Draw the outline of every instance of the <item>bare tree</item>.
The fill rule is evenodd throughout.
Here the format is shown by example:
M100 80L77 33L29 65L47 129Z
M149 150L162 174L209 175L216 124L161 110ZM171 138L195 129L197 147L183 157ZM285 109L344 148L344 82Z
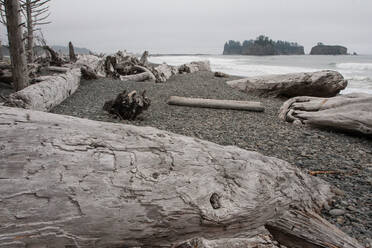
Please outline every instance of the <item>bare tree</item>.
M26 21L27 35L27 59L29 63L32 63L34 59L34 54L33 50L34 44L34 31L39 30L38 26L48 24L50 23L47 19L50 15L48 2L49 4L50 0L21 0L22 5L22 12L25 17Z
M12 67L13 85L16 91L22 90L23 88L27 87L29 83L27 65L24 45L22 37L22 28L23 24L21 20L21 8L19 0L0 0L0 11L2 23L6 24L7 28L8 36L10 51L10 55Z

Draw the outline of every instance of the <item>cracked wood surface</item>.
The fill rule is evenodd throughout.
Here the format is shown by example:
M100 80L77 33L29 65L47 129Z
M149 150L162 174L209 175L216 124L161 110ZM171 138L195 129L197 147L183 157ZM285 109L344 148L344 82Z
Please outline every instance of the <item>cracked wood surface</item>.
M330 186L320 179L307 175L284 161L230 146L224 146L151 128L100 122L47 113L0 106L0 247L48 247L49 243L56 247L168 247L181 241L196 237L203 237L207 239L238 238L248 238L267 233L263 226L269 221L276 218L294 207L317 211L333 196Z

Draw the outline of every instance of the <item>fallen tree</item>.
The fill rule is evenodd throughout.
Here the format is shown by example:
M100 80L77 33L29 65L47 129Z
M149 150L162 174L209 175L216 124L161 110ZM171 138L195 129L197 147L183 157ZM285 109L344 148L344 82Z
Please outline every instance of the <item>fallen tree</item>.
M198 98L188 98L175 96L171 96L167 103L170 105L186 106L193 107L207 108L222 109L243 110L248 111L263 112L264 108L260 102L237 101L229 100L204 99Z
M53 76L43 77L44 81L39 82L28 87L20 91L14 93L10 95L5 105L9 106L30 109L44 111L48 111L59 104L69 96L74 93L77 89L80 83L80 78L81 74L79 69L72 69L66 73Z
M325 247L318 244L327 243L327 247L362 248L357 242L346 235L333 234L335 226L331 228L324 219L315 226L330 236L321 235L316 232L303 233L298 231L296 222L284 224L285 213L294 210L304 213L311 211L319 212L323 205L333 196L331 187L322 180L308 175L284 161L231 146L225 147L208 142L151 128L107 123L28 110L0 107L0 137L2 141L0 161L0 217L1 221L0 236L0 247L43 247L51 244L55 247L167 247L194 237L203 237L210 240L243 238L247 239L269 234L264 225L281 220L282 226L279 230L294 230L292 235L306 235L306 247Z
M355 93L351 94L342 95L330 98L306 97L308 96L297 97L290 99L284 103L280 110L279 118L286 121L301 125L301 124L305 124L336 129L351 131L355 131L366 134L372 134L372 94L359 94Z
M336 96L340 91L346 88L347 82L339 72L326 70L324 71L306 73L300 73L277 75L272 75L253 77L226 82L228 85L241 91L248 93L256 94L260 96L287 97L305 96L328 97Z

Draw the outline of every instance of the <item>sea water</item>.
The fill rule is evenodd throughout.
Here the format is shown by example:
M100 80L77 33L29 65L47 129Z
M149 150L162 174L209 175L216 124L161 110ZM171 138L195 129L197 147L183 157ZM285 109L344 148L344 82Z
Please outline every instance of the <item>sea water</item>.
M179 65L193 61L209 60L213 71L220 71L228 74L246 77L273 74L280 74L304 72L309 72L321 70L335 70L341 73L349 82L348 87L341 93L350 93L355 92L372 93L372 55L344 56L323 56L319 55L315 56L308 55L294 56L244 56L236 55L232 56L216 55L203 55L177 56L174 55L170 56L151 56L148 61L155 63L161 63L165 62L171 65Z

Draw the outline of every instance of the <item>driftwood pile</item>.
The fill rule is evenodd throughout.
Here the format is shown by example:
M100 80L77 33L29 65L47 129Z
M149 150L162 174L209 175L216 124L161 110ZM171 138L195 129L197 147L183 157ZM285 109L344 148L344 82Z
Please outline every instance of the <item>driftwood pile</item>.
M276 247L270 239L288 247L328 247L363 248L357 242L318 215L320 208L333 198L332 187L324 181L303 172L284 161L231 146L225 147L209 142L179 135L149 127L139 127L100 122L48 113L0 106L0 170L0 217L1 221L0 236L0 247L59 247L173 247L240 247Z
M82 68L82 77L85 79L94 79L101 76L109 78L119 79L123 81L134 81L138 82L145 81L151 81L159 83L165 82L173 75L185 73L193 73L199 71L211 71L210 65L208 61L193 62L179 66L172 66L167 64L155 65L151 65L148 61L148 51L144 52L139 60L136 56L120 51L115 54L104 57L101 62L94 67Z
M372 134L372 94L353 93L353 94L340 95L332 98L324 98L303 96L290 99L284 103L281 108L279 118L286 121L299 125L306 124L314 126L357 132L365 134Z
M150 99L146 98L146 91L143 91L142 94L137 94L137 92L133 91L127 94L126 90L125 90L117 96L116 99L105 102L103 109L108 112L124 120L133 120L144 111L148 109L151 103Z

